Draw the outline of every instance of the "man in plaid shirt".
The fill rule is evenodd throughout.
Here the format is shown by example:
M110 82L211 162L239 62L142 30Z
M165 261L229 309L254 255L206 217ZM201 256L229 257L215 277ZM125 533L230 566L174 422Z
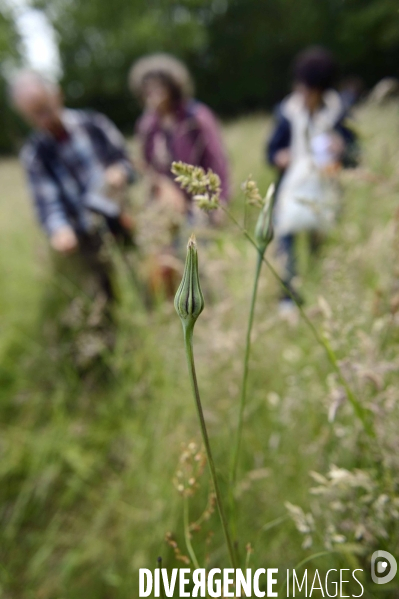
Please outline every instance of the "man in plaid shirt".
M63 255L84 250L94 233L94 214L100 215L116 237L129 238L132 226L131 220L110 197L114 192L123 190L133 180L134 174L121 134L105 116L95 112L64 109L61 92L57 86L50 83L35 72L23 71L16 76L11 87L11 97L16 108L35 131L23 149L21 156L40 223L48 234L52 248Z

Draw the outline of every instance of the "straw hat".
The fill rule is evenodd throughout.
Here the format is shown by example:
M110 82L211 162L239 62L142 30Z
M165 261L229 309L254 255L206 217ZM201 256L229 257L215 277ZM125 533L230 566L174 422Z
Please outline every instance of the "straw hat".
M179 89L184 98L190 98L193 94L193 83L189 72L185 65L179 60L173 56L165 53L156 53L142 58L135 62L130 70L128 79L129 87L134 95L141 96L143 82L149 75L162 75L170 80L173 85Z

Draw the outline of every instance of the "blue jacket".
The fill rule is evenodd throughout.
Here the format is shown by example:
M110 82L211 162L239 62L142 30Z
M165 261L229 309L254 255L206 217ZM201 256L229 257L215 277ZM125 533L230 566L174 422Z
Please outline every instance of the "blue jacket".
M280 150L289 148L291 143L291 124L288 118L283 115L280 103L275 112L275 117L276 123L273 131L266 145L265 151L266 159L271 165L275 166L275 155ZM334 129L337 133L341 135L344 140L346 148L342 160L343 167L355 167L358 163L358 155L359 151L358 144L358 138L355 131L349 126L347 115L344 111L335 124Z

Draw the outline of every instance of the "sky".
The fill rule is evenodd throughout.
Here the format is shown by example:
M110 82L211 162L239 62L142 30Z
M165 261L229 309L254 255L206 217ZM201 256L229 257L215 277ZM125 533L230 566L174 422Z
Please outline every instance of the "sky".
M40 11L29 8L29 0L6 0L7 4L11 9L15 15L17 27L21 35L23 44L23 49L28 66L38 70L49 76L55 78L60 75L60 63L56 40L54 31L44 14Z

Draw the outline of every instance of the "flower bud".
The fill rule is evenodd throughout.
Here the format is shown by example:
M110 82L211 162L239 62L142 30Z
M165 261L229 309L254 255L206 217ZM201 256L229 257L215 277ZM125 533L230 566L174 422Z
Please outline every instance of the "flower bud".
M181 320L184 327L189 325L193 326L204 307L204 300L199 280L198 267L198 257L195 237L193 234L188 241L185 267L182 280L175 296L174 303L175 309Z
M273 199L275 188L274 184L270 184L263 207L259 215L255 228L255 233L254 235L260 251L264 253L267 247L273 239L274 232L273 231L272 213L273 207Z

